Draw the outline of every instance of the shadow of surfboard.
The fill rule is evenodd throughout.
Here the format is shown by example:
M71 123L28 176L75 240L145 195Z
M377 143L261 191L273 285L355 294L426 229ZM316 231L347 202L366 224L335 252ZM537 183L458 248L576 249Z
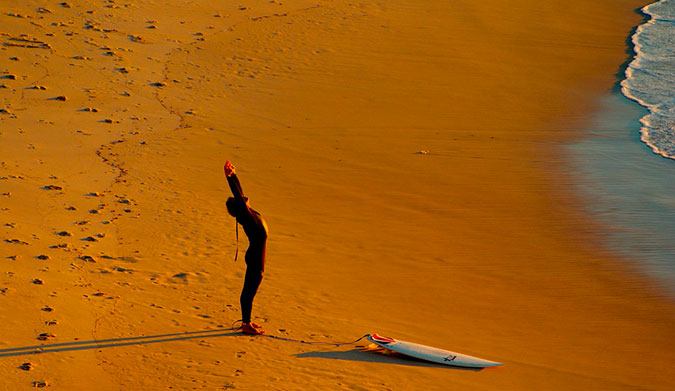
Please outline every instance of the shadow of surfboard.
M394 352L387 352L383 349L356 348L346 351L314 351L296 354L294 356L300 358L317 358L341 360L378 363L387 364L391 364L422 367L432 367L475 372L480 371L485 368L469 368L438 364L408 356Z

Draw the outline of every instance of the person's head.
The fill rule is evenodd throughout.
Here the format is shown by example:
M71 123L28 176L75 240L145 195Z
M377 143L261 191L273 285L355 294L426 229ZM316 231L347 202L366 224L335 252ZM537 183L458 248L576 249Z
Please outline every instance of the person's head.
M234 197L229 197L226 202L226 206L229 214L234 217L236 218L239 213L239 208L236 201Z

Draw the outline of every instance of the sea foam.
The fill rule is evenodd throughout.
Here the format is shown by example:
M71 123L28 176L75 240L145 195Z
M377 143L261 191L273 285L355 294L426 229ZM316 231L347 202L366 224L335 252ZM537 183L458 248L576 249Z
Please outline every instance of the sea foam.
M635 57L626 70L626 79L621 83L623 95L636 101L648 109L649 113L640 120L642 124L641 135L641 140L650 146L654 152L668 158L675 159L675 0L662 0L647 6L642 9L644 13L650 16L650 20L638 27L632 38L635 52Z

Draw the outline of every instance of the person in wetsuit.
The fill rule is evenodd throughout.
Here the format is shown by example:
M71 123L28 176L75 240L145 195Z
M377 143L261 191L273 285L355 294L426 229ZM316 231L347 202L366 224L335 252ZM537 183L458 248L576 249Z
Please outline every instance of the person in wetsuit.
M247 266L245 276L244 285L241 293L240 300L242 315L242 332L249 334L264 334L262 328L251 321L252 303L262 279L265 265L265 256L268 228L260 213L251 208L248 202L248 198L244 196L240 183L236 175L234 166L228 160L223 168L233 195L226 202L227 210L243 228L249 240L249 246L245 254L245 262Z

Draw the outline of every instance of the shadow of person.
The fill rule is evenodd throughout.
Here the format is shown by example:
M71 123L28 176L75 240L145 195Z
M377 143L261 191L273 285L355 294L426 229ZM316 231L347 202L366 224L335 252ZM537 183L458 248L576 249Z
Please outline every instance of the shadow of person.
M49 344L36 345L13 348L0 349L0 357L18 356L39 353L46 353L95 349L126 346L178 341L200 338L202 339L229 336L241 336L242 333L233 328L225 329L205 330L147 336L131 337L97 340L77 341Z

